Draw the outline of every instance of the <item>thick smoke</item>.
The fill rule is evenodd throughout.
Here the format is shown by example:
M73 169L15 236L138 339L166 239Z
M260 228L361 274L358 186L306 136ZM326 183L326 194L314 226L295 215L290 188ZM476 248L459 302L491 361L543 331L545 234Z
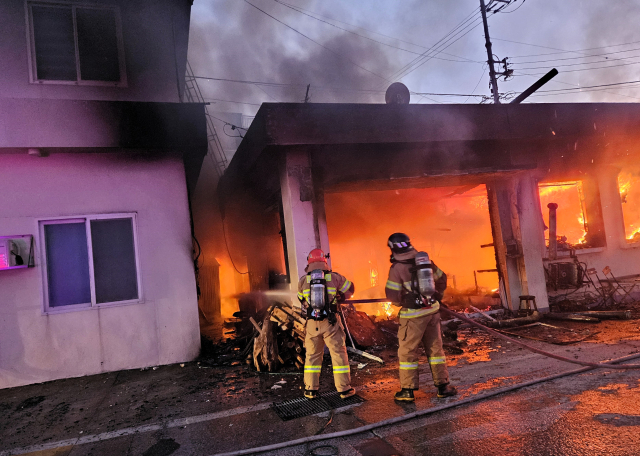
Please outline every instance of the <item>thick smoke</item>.
M210 2L206 9L210 14L192 17L189 55L195 74L235 79L300 84L292 87L270 87L222 82L199 82L203 91L212 98L249 102L272 101L300 102L304 100L307 83L311 85L311 102L384 102L384 92L393 79L394 73L418 55L388 47L310 18L271 0L250 0L253 4L321 44L317 44L295 32L244 2L235 0ZM356 8L335 2L294 1L297 6L348 22L355 23L423 45L428 45L438 40L455 22L461 14L436 1L407 2L390 9L387 1L368 2L366 8ZM415 52L423 52L422 48L336 23L337 25L378 40ZM220 104L220 110L242 110L241 105ZM336 91L326 89L338 87L359 90L376 90L376 92ZM257 106L244 105L244 112L255 112ZM447 15L450 23L443 25L441 20ZM446 65L450 62L438 61Z

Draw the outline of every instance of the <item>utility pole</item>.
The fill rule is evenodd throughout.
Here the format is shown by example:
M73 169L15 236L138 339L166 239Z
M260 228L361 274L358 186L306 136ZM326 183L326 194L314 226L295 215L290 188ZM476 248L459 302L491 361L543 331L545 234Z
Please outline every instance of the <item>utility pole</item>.
M496 75L494 67L494 62L493 58L492 45L490 41L486 12L486 8L484 0L480 0L481 12L483 21L485 38L486 42L485 46L487 50L489 70L490 80L493 95L494 103L500 105L498 88Z

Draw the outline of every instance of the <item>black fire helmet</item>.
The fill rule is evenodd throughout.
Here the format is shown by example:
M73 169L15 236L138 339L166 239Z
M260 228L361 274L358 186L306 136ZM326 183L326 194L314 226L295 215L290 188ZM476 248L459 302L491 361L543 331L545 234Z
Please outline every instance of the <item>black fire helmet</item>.
M388 241L388 245L393 253L404 253L410 250L412 247L410 239L406 234L402 233L394 233L389 237Z

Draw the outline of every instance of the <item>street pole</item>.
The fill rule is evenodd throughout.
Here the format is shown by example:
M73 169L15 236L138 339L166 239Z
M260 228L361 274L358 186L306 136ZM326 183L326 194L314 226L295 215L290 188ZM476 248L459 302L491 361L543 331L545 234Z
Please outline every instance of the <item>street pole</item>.
M494 104L500 104L499 97L497 82L494 66L493 54L492 50L492 46L489 35L487 19L486 14L486 8L484 0L480 0L482 19L483 19L484 31L486 43L485 46L487 50L489 70L490 80L493 94Z

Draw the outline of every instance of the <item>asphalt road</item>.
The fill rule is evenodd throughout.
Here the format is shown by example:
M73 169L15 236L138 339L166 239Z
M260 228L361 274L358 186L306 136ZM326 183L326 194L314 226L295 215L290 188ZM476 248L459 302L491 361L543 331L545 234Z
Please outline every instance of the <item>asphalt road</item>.
M391 398L397 387L397 364L392 349L381 354L387 362L383 367L362 359L352 358L353 382L366 402L358 406L282 422L269 407L272 402L301 396L302 376L258 374L243 366L211 368L193 363L143 370L127 371L0 390L0 455L29 454L40 456L139 455L148 456L209 455L349 429L436 406L571 369L577 367L516 348L506 343L469 335L469 347L463 356L449 357L450 373L461 394L456 398L436 399L427 364L421 365L422 390L416 393L416 404L398 405ZM598 370L559 379L358 435L267 453L274 455L303 455L323 444L333 446L317 450L315 454L368 455L640 455L640 371L608 371ZM555 353L588 361L601 361L640 352L640 340L585 342L565 347L536 342L532 344ZM331 388L330 370L324 366L322 388L327 391Z

